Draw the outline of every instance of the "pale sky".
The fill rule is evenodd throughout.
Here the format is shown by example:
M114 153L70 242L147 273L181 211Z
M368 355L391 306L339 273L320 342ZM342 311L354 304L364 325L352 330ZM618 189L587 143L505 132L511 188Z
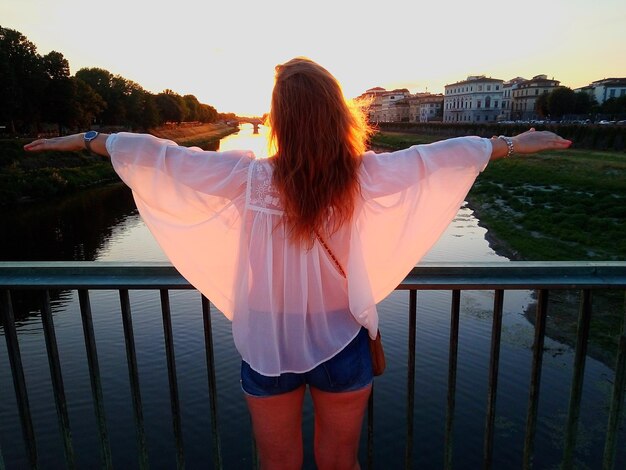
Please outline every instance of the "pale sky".
M221 112L233 112L243 115L259 115L268 110L275 66L297 56L307 56L324 66L339 79L347 97L354 97L375 86L442 93L445 85L466 79L468 75L484 75L505 80L544 74L561 81L562 85L576 88L606 77L626 77L626 2L622 0L534 0L507 2L501 0L439 1L312 0L308 2L268 0L211 2L206 0L108 0L100 3L77 0L1 0L0 5L0 26L19 31L35 44L42 55L54 50L62 53L69 62L72 74L84 67L99 67L134 81L155 94L169 88L181 94L194 94L201 102L213 105Z

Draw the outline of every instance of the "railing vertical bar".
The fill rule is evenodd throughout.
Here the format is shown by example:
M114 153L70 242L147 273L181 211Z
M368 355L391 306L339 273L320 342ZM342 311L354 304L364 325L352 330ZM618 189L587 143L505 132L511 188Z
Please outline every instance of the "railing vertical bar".
M502 289L495 290L492 327L488 386L487 409L485 427L485 433L483 453L484 459L484 469L488 470L492 468L493 458L493 445L495 421L495 417L500 348L504 293Z
M417 291L412 288L409 292L409 315L408 360L407 383L407 438L405 452L405 468L408 469L412 467L413 433L413 420L414 410L415 388L415 362L416 340L416 325L417 303Z
M139 378L132 321L132 316L128 289L120 289L119 291L121 312L123 324L126 352L127 361L132 399L137 443L139 455L139 469L145 469L149 468L149 463L146 442L140 389Z
M546 320L549 291L545 289L540 289L538 295L533 348L533 355L531 375L529 399L528 403L523 458L523 468L526 470L532 468L534 442L536 429L542 365L543 352L545 336Z
M624 315L621 334L619 339L617 356L615 370L615 375L610 407L604 451L603 460L603 470L613 470L615 466L616 451L617 445L616 441L620 423L621 413L626 387L626 303L625 301Z
M9 290L2 290L0 302L0 312L4 326L5 332L5 338L10 362L13 381L19 412L22 429L23 438L27 449L29 462L32 469L38 468L38 457L34 429L31 416L24 373L15 324L12 303Z
M185 464L182 433L182 426L178 390L176 369L173 336L171 320L171 314L169 298L169 294L167 289L161 289L160 293L162 312L167 361L171 408L176 449L176 453L177 469L185 469Z
M75 468L75 459L72 441L70 424L59 357L54 325L51 309L49 290L43 292L42 305L42 322L47 352L51 376L58 419L63 441L66 463L68 468Z
M82 322L90 377L92 393L100 443L100 447L102 466L108 469L112 469L112 459L106 424L100 373L93 327L92 315L88 291L84 289L79 289L78 291Z
M213 459L214 469L222 469L222 464L221 447L218 423L217 402L217 388L215 364L215 360L214 353L210 304L209 300L203 294L202 299L202 307L204 327L205 347L206 354L207 370L209 393L209 398L212 428Z
M367 432L367 470L374 470L374 441L373 437L374 433L374 382L372 384L371 392L368 401L368 409Z
M253 470L259 470L260 467L259 462L258 447L254 436L254 432L252 432L252 443L251 447L252 455L252 466L251 466ZM252 422L251 415L250 417L250 422L251 428L253 427Z
M562 469L571 469L573 465L573 460L575 448L583 385L587 344L589 335L592 306L591 301L592 297L590 289L584 289L582 294L578 322L573 375L570 394L570 398L567 423L566 427L563 460L561 466Z
M449 351L448 385L447 396L446 418L444 438L444 469L452 469L453 451L453 430L455 407L456 385L458 349L459 325L460 303L460 290L454 289L452 293L450 328Z

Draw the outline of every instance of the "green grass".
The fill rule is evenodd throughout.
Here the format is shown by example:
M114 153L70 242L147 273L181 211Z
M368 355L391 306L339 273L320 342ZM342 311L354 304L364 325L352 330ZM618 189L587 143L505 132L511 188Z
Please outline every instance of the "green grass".
M533 260L626 260L626 192L626 153L577 150L567 150L519 157L492 162L477 180L468 197L472 206L476 208L482 222L495 232L496 236L504 241L517 258Z
M412 134L393 132L378 132L371 137L371 146L375 148L400 149L413 145L431 143L438 140L441 140L441 137L424 134Z
M495 250L514 259L562 261L587 261L626 260L626 154L620 151L568 150L521 156L491 162L472 188L467 198L482 224L488 228L490 239ZM593 356L612 366L624 317L624 291L599 292L594 296L593 313L589 350ZM572 344L576 335L578 293L554 291L551 295L547 328L550 336ZM373 147L398 148L440 140L440 136L428 136L394 133L376 134L372 140ZM531 320L534 313L528 312Z
M29 140L14 139L0 140L0 204L12 204L20 201L45 198L68 194L89 186L119 180L108 159L83 152L58 152L26 153L22 147Z

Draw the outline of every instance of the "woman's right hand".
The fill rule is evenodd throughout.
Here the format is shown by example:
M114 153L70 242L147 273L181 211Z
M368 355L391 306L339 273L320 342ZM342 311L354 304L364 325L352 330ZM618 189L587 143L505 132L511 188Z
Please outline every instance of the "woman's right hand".
M85 133L80 133L71 135L46 139L38 139L24 146L24 150L30 152L53 151L78 151L86 149L84 137ZM91 140L90 147L91 152L103 156L110 156L105 144L110 134L99 133L95 139Z
M65 136L46 139L38 139L24 146L24 150L31 152L50 151L79 151L85 149L84 138L84 134L76 134Z

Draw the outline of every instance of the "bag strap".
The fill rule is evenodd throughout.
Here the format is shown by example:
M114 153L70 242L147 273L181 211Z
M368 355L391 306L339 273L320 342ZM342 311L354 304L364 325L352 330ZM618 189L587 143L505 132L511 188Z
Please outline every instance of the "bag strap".
M324 248L334 263L339 272L344 279L346 278L346 275L344 270L332 251L321 236L320 235L317 230L314 230L316 237L320 243Z

